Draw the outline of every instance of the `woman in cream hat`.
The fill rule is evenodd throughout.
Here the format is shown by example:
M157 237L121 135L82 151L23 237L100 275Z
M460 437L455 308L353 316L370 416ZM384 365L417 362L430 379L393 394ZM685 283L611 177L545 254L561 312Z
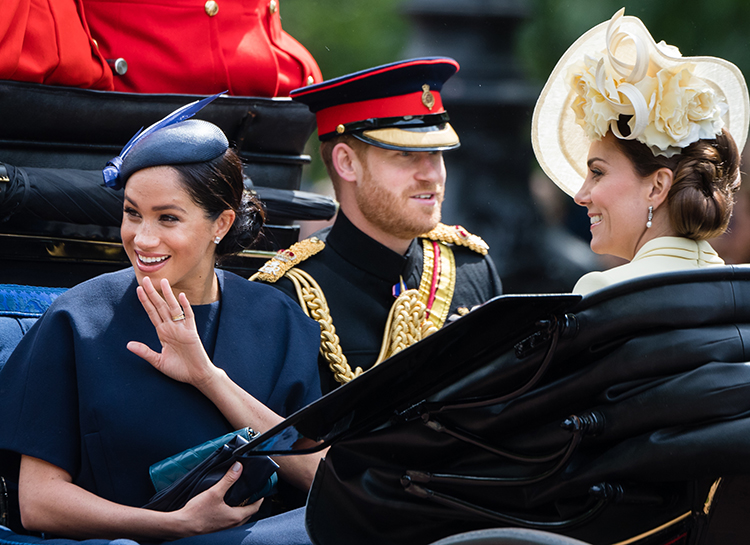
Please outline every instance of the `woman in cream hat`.
M734 65L722 59L710 57L682 57L678 49L662 42L657 45L639 18L624 16L624 9L580 37L561 58L540 95L533 115L532 140L536 157L547 175L579 204L589 210L593 251L626 259L630 263L604 272L589 273L580 279L573 291L584 294L640 275L724 264L706 240L724 232L731 216L734 194L739 187L739 154L747 135L750 112L747 87L742 73Z

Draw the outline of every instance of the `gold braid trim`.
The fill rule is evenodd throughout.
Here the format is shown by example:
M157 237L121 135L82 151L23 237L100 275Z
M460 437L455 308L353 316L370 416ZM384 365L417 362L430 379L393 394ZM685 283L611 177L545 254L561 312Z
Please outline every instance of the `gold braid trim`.
M479 236L472 234L459 225L450 226L440 223L434 229L418 237L466 247L482 255L487 255L489 248L488 244Z
M364 372L359 367L353 371L350 366L340 347L340 341L333 324L328 305L322 290L312 276L300 269L294 269L295 266L324 249L325 243L316 237L312 237L295 243L288 249L279 251L273 258L265 263L249 280L273 283L285 275L293 283L301 307L305 314L318 322L321 328L321 342L320 351L334 375L335 380L340 383L346 383Z
M419 284L420 299L423 303L428 304L432 287L433 277L437 269L438 277L432 307L429 311L427 318L438 329L443 326L448 316L455 289L456 273L455 259L451 248L448 244L441 242L436 243L427 239L422 239L423 251L423 273ZM433 246L435 243L438 247L437 252Z
M306 315L316 320L321 328L321 344L320 351L334 375L335 380L340 383L346 383L361 375L363 371L361 367L352 370L341 348L339 339L323 291L311 275L295 266L325 248L325 243L316 237L311 237L294 244L289 249L280 251L270 260L265 263L249 280L273 283L285 275L293 283L301 307ZM420 299L419 290L413 289L402 292L392 306L388 317L379 355L373 367L402 350L437 331L438 327L429 319L425 320L426 306ZM474 242L474 247L470 246L471 241L460 234L465 232L460 227L452 228L440 224L437 228L424 237L443 241L447 233L455 233L444 242L467 246L481 253L480 247ZM478 237L471 235L486 247L487 245Z
M248 279L252 281L258 280L269 283L274 283L282 277L288 271L298 264L323 250L326 244L315 236L298 242L294 244L287 249L279 251L273 258L269 260L253 275Z
M349 382L364 372L358 367L353 372L340 346L340 341L333 324L328 305L322 290L312 276L300 269L293 269L286 272L285 276L293 282L299 299L300 305L307 315L313 318L321 325L321 342L320 351L327 362L337 382L344 383Z
M426 306L420 299L419 291L415 289L403 291L396 299L390 310L379 355L373 367L404 349L437 331L437 327L429 320L425 320Z

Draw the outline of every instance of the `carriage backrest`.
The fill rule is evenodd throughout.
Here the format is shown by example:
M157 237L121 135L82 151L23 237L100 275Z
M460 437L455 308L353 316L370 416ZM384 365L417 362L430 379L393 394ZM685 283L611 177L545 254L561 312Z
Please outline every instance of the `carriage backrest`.
M2 368L17 344L38 318L45 312L48 307L65 289L11 284L0 284L0 370Z

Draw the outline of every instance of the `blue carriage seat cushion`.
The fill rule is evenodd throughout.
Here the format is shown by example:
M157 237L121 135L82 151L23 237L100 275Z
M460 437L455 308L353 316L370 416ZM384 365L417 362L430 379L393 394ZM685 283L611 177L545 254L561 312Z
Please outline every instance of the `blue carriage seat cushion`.
M67 288L56 288L9 284L0 284L0 370L22 337L49 306Z

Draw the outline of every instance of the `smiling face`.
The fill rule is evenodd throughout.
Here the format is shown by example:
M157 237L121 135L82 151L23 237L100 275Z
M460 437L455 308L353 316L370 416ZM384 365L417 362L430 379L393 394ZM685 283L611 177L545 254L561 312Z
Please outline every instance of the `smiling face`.
M204 304L215 300L218 296L218 286L214 272L215 237L226 234L226 214L233 215L232 211L225 211L215 222L206 217L204 210L193 201L184 188L178 173L168 165L142 169L128 179L124 192L124 210L121 233L124 248L132 264L139 284L147 275L158 288L163 277L168 279L175 294L184 292L192 304Z
M445 188L446 173L442 152L407 152L390 150L369 146L361 160L363 169L362 175L356 186L355 195L357 205L362 215L372 227L386 236L410 241L415 237L434 228L440 220Z
M591 249L598 254L606 254L632 260L638 250L651 236L645 236L647 231L646 225L649 205L655 204L649 200L652 189L651 184L636 173L631 162L619 149L615 143L613 134L609 133L605 138L591 143L588 161L588 173L583 185L575 197L576 203L587 208L591 224Z

